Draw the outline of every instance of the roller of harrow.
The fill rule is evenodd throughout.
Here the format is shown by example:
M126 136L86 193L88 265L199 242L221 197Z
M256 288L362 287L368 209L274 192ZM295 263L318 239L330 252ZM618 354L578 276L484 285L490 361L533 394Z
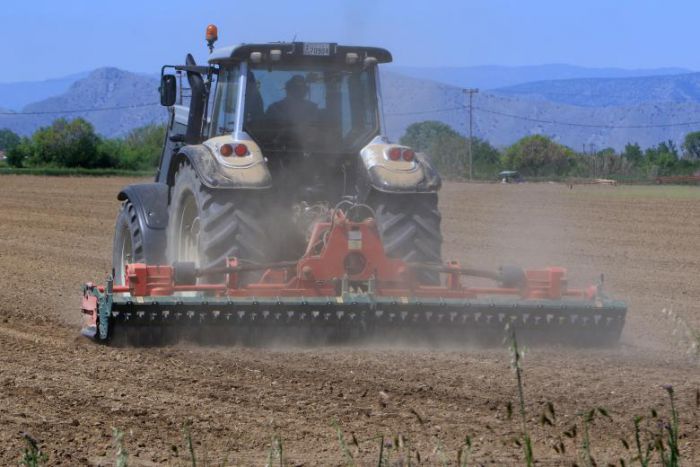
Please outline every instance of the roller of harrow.
M553 267L537 270L524 270L513 267L503 268L497 273L463 268L453 261L445 264L414 264L386 257L374 219L352 222L337 211L330 222L318 223L314 228L305 254L299 261L264 265L240 263L231 257L225 267L200 271L191 262L168 265L127 264L125 285L116 287L110 277L104 287L89 283L83 286L82 311L84 318L83 334L99 342L143 346L168 344L187 339L201 343L257 345L272 342L311 344L374 342L423 342L429 344L500 343L507 332L515 331L520 339L530 343L553 342L581 345L605 345L617 342L624 326L626 303L606 298L600 284L582 289L569 288L564 269ZM418 283L416 271L429 269L443 276L439 286ZM496 283L494 287L469 287L462 283L465 277L488 279ZM241 278L256 270L262 275L257 282L243 283ZM209 283L213 277L222 278L220 283Z

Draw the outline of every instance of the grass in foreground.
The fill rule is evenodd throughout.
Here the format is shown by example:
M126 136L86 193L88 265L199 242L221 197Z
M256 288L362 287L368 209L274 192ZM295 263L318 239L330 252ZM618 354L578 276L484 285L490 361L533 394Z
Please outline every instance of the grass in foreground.
M537 449L550 448L560 457L561 465L580 467L612 466L616 467L660 465L664 467L679 467L682 461L680 441L684 436L677 407L675 389L670 385L663 385L669 404L669 413L662 417L653 407L646 416L636 415L623 424L629 428L629 433L620 433L619 438L623 454L616 459L599 460L591 435L598 425L615 423L615 417L602 407L594 407L578 414L575 423L563 429L558 425L556 408L549 400L538 420L547 436L538 443ZM482 461L471 463L473 455L472 437L468 435L456 451L446 452L441 440L437 438L432 452L422 452L412 446L411 439L403 434L388 437L381 434L365 439L358 439L353 432L346 434L337 420L330 424L336 435L338 447L338 463L347 466L367 465L388 466L436 465L456 465L463 467L470 465L482 465ZM513 402L508 402L506 406L507 418L517 425L512 429L520 435L514 438L500 440L503 445L513 445L522 450L522 464L530 467L538 464L537 455L530 433L530 424L526 409L524 353L518 344L517 337L514 332L510 339L511 365L515 374L515 387L520 415L513 421ZM202 445L201 456L195 450L191 425L188 421L183 426L184 451L181 457L177 447L172 445L176 465L208 467L229 465L229 455L210 462L208 450ZM47 465L50 460L36 440L25 433L26 446L20 460L21 465L32 467ZM285 461L282 436L275 432L271 438L264 466L289 466ZM114 466L128 467L129 455L124 442L124 432L114 427L112 438ZM700 407L700 388L696 388L694 395L694 419L697 424ZM426 420L414 409L409 409L422 427ZM481 460L490 459L490 453L481 453ZM571 461L573 453L576 460Z
M629 422L630 432L619 437L623 455L613 460L600 461L595 453L595 446L592 441L592 433L600 423L612 423L614 418L605 408L597 407L579 414L577 421L561 433L557 427L555 407L549 402L539 422L550 429L549 438L539 442L539 450L548 446L561 457L559 465L569 465L573 467L592 467L601 466L616 467L660 465L664 467L679 467L682 461L679 441L682 437L679 413L676 407L674 389L666 384L664 388L669 398L670 410L666 417L659 415L655 409L651 409L648 416L635 416ZM351 432L348 437L337 422L333 422L332 427L336 431L338 447L337 464L353 467L361 465L391 466L454 465L461 467L484 464L485 459L490 459L489 453L482 453L478 462L472 462L472 438L466 435L462 444L456 451L447 451L440 440L436 438L434 448L428 452L422 452L412 446L410 438L401 434L391 437L380 435L360 440ZM185 423L182 428L184 445L181 453L177 446L172 447L171 465L199 467L214 467L239 464L227 455L209 460L210 453L205 446L195 451L190 423ZM516 438L501 440L504 445L512 443L523 451L520 465L538 465L537 455L530 437L527 420L518 419L516 431L521 434ZM42 450L39 443L30 436L25 434L26 446L20 459L20 465L31 467L49 465L51 460ZM285 461L282 436L274 434L271 438L266 456L261 454L260 465L275 466L295 465ZM111 466L129 467L129 455L124 442L124 432L115 428L113 433ZM696 413L700 407L700 390L696 390ZM575 453L576 460L572 461L569 453ZM308 452L311 459L314 452Z

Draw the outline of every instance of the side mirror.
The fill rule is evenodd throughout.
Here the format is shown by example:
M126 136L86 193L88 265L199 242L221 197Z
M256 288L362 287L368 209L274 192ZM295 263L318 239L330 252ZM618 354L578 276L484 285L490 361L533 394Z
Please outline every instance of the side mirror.
M161 105L166 106L172 106L176 103L177 91L176 79L175 75L166 74L161 76L161 83L159 88Z

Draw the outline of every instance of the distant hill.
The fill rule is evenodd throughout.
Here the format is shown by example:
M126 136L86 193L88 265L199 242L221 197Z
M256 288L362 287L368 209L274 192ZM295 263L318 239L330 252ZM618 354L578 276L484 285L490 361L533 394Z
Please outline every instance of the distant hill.
M647 103L700 102L700 73L688 73L688 74L626 78L550 80L520 84L495 90L500 94L581 106L593 107L629 105L637 105Z
M655 145L662 141L670 139L680 143L687 132L700 129L700 102L664 103L650 103L632 106L584 107L503 95L488 91L482 91L474 96L474 131L476 136L483 138L498 146L509 145L521 137L533 134L545 134L579 151L583 145L600 149L607 147L622 149L627 142L637 142L643 147ZM465 135L468 130L468 114L466 108L466 99L461 88L387 72L382 75L387 129L390 137L396 140L404 133L407 126L417 121L430 120L443 121ZM644 128L645 125L682 123L690 121L699 122L692 126ZM594 128L587 125L609 126L618 128ZM565 122L573 125L553 124L543 122ZM642 128L620 128L637 125Z
M619 78L682 74L694 71L680 68L634 69L608 68L594 68L582 67L564 64L548 64L531 66L500 66L496 65L461 67L410 67L389 65L388 70L414 78L431 80L459 87L475 87L483 89L495 89L524 83L554 80L590 78Z
M164 122L167 113L158 103L158 81L153 77L112 68L100 68L90 73L85 77L74 82L64 93L35 102L24 107L21 115L0 115L0 127L7 127L23 135L30 134L41 126L49 125L53 120L59 117L73 118L84 117L94 125L98 133L109 137L123 135L133 128L156 122ZM80 111L80 109L92 109L88 111ZM61 113L67 109L70 113Z

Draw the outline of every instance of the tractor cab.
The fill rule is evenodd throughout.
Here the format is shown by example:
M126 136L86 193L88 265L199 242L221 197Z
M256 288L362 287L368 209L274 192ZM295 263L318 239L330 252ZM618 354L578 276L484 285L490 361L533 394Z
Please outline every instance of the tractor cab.
M175 76L164 74L168 66L163 67L161 90L162 104L174 107L174 126L182 135L181 139L189 144L196 144L211 138L231 134L237 139L251 138L267 156L275 157L275 153L322 153L329 154L356 153L382 132L381 97L377 64L391 62L391 54L382 48L342 46L334 43L292 43L249 44L214 49L209 58L209 66L197 66L189 55L185 66L172 66L178 73L186 72L191 96L185 96L181 85L178 96Z
M178 91L176 75L161 74L161 102L172 109L168 142L163 155L164 159L176 154L185 145L204 145L209 147L222 167L240 167L263 161L273 186L287 193L304 186L304 194L294 193L292 197L308 199L329 198L338 200L347 193L343 182L347 174L358 170L358 153L371 143L385 144L378 64L390 62L392 58L387 50L374 47L341 46L335 43L292 42L288 43L249 44L212 49L207 66L198 66L190 54L186 65L170 67L187 76L190 96L186 95L181 84ZM395 164L400 171L409 169L416 173L416 163L402 161ZM171 166L166 159L160 166Z
M227 133L244 132L256 141L266 155L274 156L274 153L355 153L381 132L380 97L376 64L391 61L390 53L382 49L359 47L346 47L330 43L295 43L253 44L214 50L208 61L219 69L208 137L213 137Z

